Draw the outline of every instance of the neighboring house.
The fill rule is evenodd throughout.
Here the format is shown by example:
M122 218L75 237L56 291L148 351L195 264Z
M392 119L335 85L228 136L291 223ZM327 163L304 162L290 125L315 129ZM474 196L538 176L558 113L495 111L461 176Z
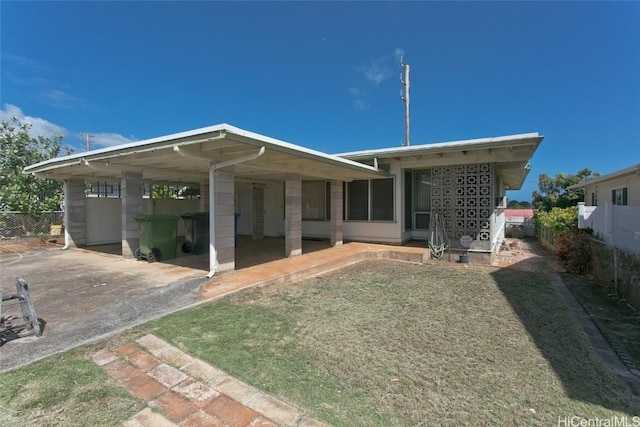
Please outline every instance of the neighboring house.
M239 214L237 232L260 240L265 236L284 236L286 257L302 253L302 237L328 238L333 246L348 240L396 244L429 239L432 215L440 215L453 247L460 247L458 240L465 234L473 239L471 250L478 260L491 261L504 237L506 190L519 190L529 170L529 161L543 138L537 133L410 146L330 155L222 124L191 131L53 159L26 167L25 172L62 181L65 185L65 230L67 245L83 246L121 241L123 257L132 257L138 245L138 227L134 217L148 213L181 213L197 211L209 211L210 233L210 274L235 269L234 230L235 215ZM153 183L200 187L200 199L151 200L148 185ZM107 187L108 197L86 197L88 183L115 182L118 188ZM103 191L98 184L94 191Z
M536 235L534 215L536 214L534 209L519 208L521 209L504 209L505 221L505 236L508 237L520 238L527 237L535 237Z
M584 189L586 202L579 204L579 228L592 228L595 234L599 236L608 243L640 253L640 163L621 170L593 178L587 181L568 187L568 189Z

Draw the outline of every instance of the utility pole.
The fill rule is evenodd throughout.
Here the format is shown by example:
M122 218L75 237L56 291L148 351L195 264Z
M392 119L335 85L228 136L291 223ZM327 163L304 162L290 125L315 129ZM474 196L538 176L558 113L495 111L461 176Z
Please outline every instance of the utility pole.
M409 118L410 98L409 94L410 86L409 76L410 68L409 64L403 64L403 58L401 55L400 61L400 65L404 72L400 74L400 82L403 86L400 91L400 99L404 102L405 106L405 139L404 146L410 146L410 122Z
M91 145L94 141L94 135L92 134L81 134L80 136L82 137L85 143L86 147L86 151L90 151L91 147Z

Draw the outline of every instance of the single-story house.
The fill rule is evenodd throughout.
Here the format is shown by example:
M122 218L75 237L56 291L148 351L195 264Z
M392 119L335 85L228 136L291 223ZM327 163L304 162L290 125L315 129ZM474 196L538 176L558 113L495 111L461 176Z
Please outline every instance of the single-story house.
M623 169L570 186L568 189L584 189L585 195L585 203L579 203L579 228L590 228L607 243L635 252L640 254L640 163Z
M235 269L234 223L239 213L237 231L261 239L265 236L284 236L286 257L301 254L303 237L326 238L335 246L347 240L396 244L429 239L431 218L438 214L453 247L462 236L472 236L471 250L481 259L492 260L504 235L505 191L519 189L529 171L529 161L544 137L534 133L372 150L330 155L224 124L194 130L53 159L29 166L24 171L64 182L65 206L65 238L68 246L83 246L112 241L121 242L123 257L133 257L140 240L136 217L146 213L209 212L210 233L210 275ZM184 205L169 207L148 202L146 184L169 184L198 185L200 198L184 200ZM118 182L118 197L87 197L88 182Z
M598 176L583 182L568 187L568 189L576 189L581 188L585 190L585 206L597 206L609 203L616 205L633 205L640 206L640 163L605 175Z

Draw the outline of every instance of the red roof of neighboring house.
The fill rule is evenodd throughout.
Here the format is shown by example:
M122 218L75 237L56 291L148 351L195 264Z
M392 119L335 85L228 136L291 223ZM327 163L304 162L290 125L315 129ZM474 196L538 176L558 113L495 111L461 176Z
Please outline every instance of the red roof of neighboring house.
M535 210L533 209L505 209L504 212L505 216L509 216L514 217L514 216L519 217L531 218L535 216L534 215Z

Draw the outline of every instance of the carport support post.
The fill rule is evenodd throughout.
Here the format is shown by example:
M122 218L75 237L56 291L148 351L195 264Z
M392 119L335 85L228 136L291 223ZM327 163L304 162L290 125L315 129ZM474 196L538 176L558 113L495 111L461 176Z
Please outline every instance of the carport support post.
M235 267L235 238L234 215L234 177L233 166L217 170L215 163L211 163L209 170L209 209L210 233L209 237L210 259L210 271L207 277L211 278L217 272L233 271Z
M200 180L200 197L199 212L209 212L209 202L210 198L209 193L209 180Z
M294 257L302 254L302 182L298 174L285 174L285 257Z
M332 180L330 187L330 213L331 229L330 240L331 246L339 246L343 244L343 182L338 180Z
M125 258L133 258L135 255L135 250L139 248L139 226L135 218L143 214L143 197L142 174L128 171L123 171L121 177L121 193L122 215L122 256Z
M86 217L85 180L70 179L64 181L64 208L65 244L64 248L85 246L86 242Z

